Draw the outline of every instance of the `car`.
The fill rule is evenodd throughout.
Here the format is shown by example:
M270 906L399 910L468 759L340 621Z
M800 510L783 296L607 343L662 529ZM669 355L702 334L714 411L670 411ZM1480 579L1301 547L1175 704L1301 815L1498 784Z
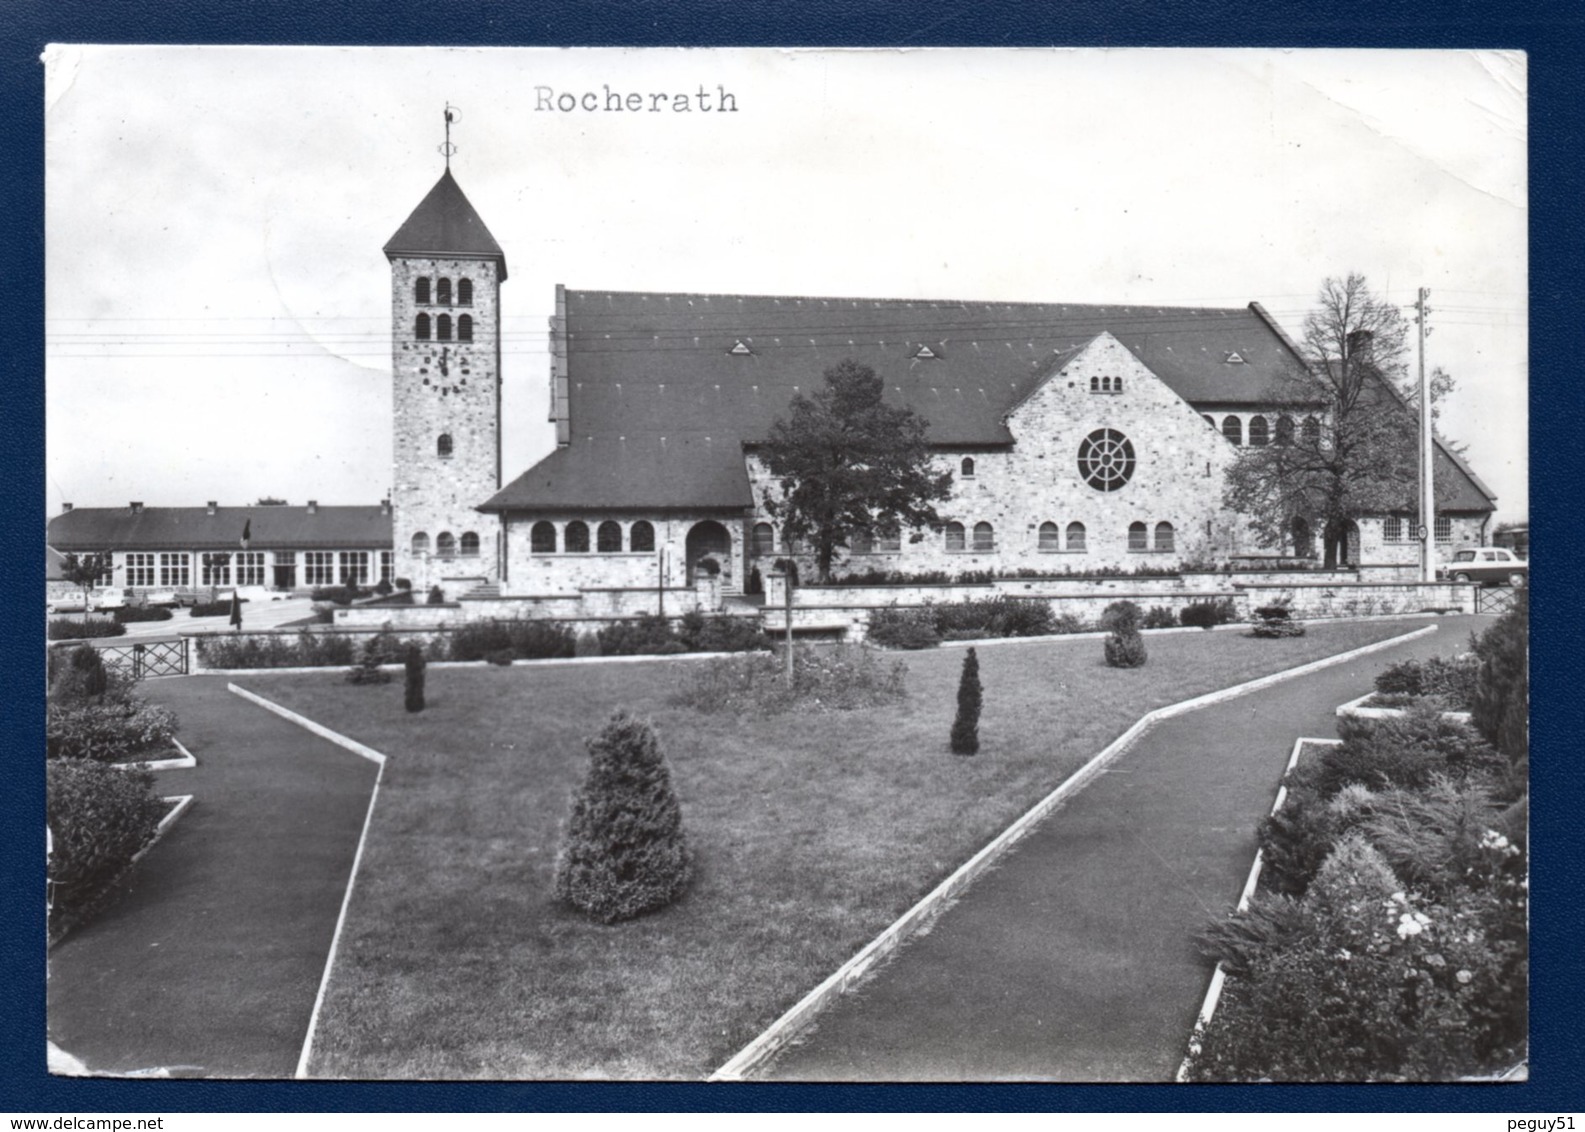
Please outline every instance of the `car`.
M130 603L131 591L121 588L96 589L91 596L93 609L102 611L126 608Z
M85 601L81 590L72 594L47 599L47 612L51 614L66 613L80 613L85 611Z
M174 607L181 604L178 593L173 589L166 588L147 591L143 596L144 604L150 606L159 606Z
M1519 558L1506 548L1496 547L1463 548L1455 552L1453 558L1441 571L1448 580L1455 582L1476 582L1490 584L1524 585L1528 580L1529 562Z

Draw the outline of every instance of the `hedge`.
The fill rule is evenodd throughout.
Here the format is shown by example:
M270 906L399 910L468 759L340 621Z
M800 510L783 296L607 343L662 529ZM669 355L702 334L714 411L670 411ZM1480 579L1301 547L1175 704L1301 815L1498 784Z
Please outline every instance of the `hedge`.
M92 619L86 620L63 617L57 617L48 621L48 640L71 640L101 638L120 636L125 634L125 627L115 619Z
M153 793L153 775L140 771L126 771L81 758L50 761L46 766L47 818L53 842L48 875L53 888L52 919L78 913L130 864L134 855L151 840L167 806Z
M172 619L173 615L170 609L160 606L126 606L113 611L113 617L116 622L123 624L137 622L146 622L163 621Z
M107 762L138 761L139 756L162 754L170 748L176 729L176 717L168 708L129 698L123 702L101 703L52 703L47 706L46 753L49 759L85 759Z

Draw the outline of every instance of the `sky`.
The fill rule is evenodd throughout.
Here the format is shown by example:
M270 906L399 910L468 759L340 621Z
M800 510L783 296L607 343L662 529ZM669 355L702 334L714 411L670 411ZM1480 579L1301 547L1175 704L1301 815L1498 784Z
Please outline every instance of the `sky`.
M74 506L245 504L263 496L326 503L372 503L392 481L389 268L380 249L442 173L443 108L454 105L452 172L504 250L504 477L509 481L549 451L547 323L557 282L579 289L1239 307L1258 300L1296 337L1323 279L1356 271L1407 312L1420 286L1431 289L1427 360L1457 381L1438 425L1498 496L1498 519L1528 518L1526 61L1522 53L1455 51L1118 50L424 49L53 46L45 54L47 513ZM643 110L605 110L607 93L639 96Z

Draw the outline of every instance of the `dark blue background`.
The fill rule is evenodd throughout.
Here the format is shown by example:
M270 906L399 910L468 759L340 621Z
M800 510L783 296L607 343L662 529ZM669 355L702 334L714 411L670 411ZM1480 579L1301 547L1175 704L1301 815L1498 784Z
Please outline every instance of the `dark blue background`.
M1556 1112L1583 1109L1582 986L1579 698L1571 693L1579 618L1577 602L1579 451L1581 288L1581 122L1585 109L1584 7L1576 0L1312 1L1299 5L1124 0L1045 6L1006 0L936 5L875 0L570 2L514 5L476 0L287 0L249 5L223 0L158 0L139 4L84 0L6 0L0 76L0 163L5 397L3 543L14 548L0 601L0 652L15 708L0 711L6 835L0 842L6 912L0 919L0 946L13 974L0 985L0 1112L657 1110L1136 1111L1302 1110ZM37 59L46 42L354 44L427 45L445 35L467 45L870 45L1311 46L1523 49L1529 53L1531 228L1531 429L1536 471L1533 487L1533 925L1531 1082L1522 1085L1465 1087L897 1086L731 1086L696 1084L431 1084L51 1080L44 1071L42 760L39 741L43 679L39 644L43 562L43 70ZM214 409L210 428L241 428Z

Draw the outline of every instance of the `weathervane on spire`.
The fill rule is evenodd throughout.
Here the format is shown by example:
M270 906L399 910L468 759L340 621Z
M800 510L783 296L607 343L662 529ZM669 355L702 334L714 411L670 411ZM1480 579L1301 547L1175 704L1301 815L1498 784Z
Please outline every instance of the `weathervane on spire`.
M449 170L449 159L457 151L457 147L451 143L450 138L451 124L460 117L459 109L447 103L444 111L445 125L445 143L439 149L445 159L447 169Z

